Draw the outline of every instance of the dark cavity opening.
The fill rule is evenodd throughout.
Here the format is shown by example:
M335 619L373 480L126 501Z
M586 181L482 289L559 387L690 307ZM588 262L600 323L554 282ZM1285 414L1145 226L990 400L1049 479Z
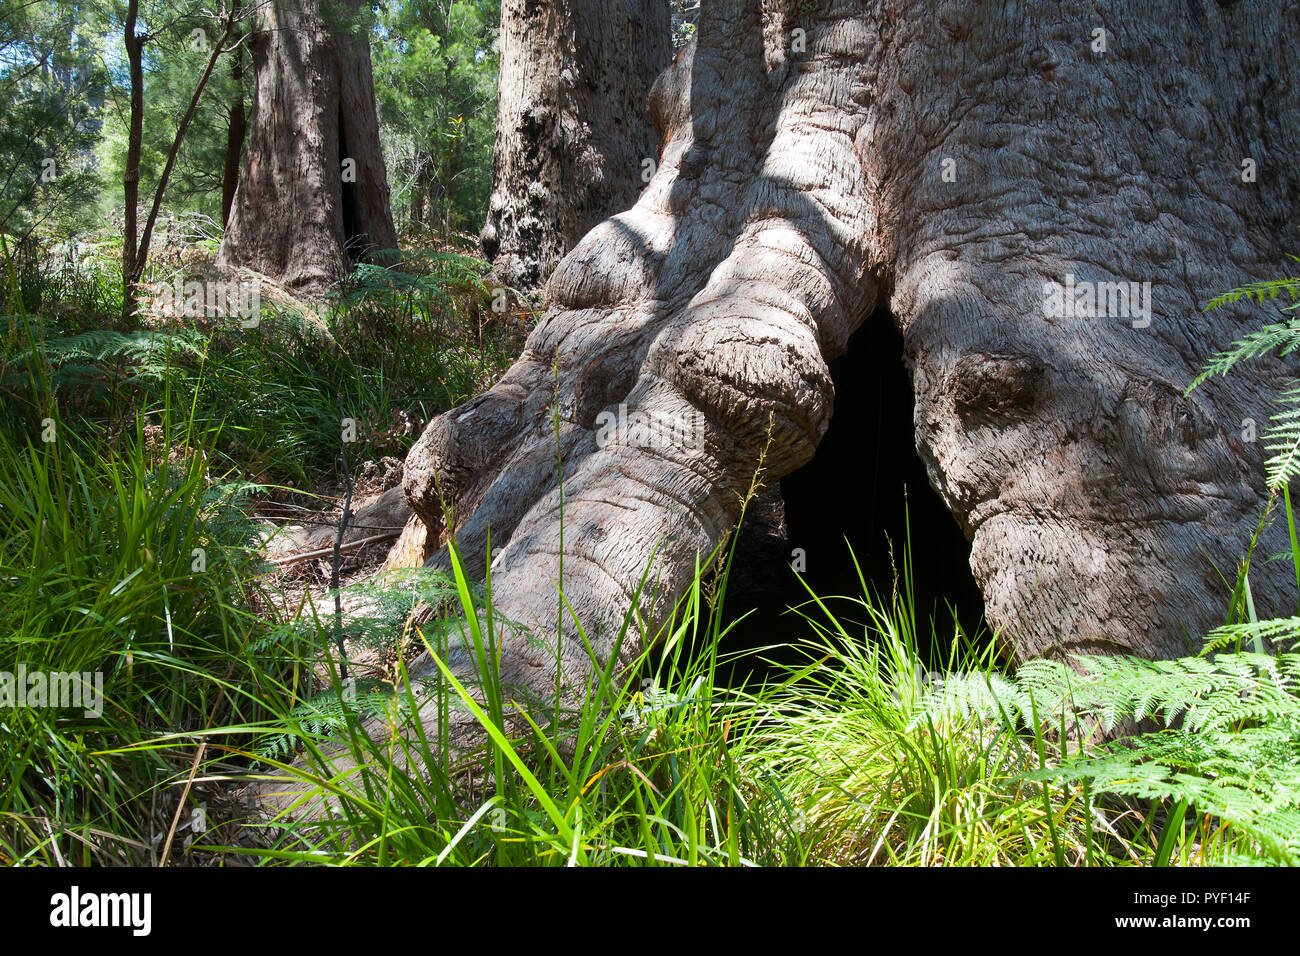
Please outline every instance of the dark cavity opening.
M348 149L346 126L342 104L340 103L338 114L338 123L339 167L341 178L341 211L344 236L344 247L350 268L360 260L364 252L364 238L357 235L358 212L357 208L359 200L356 182L348 179L349 174L354 181L361 171L353 169L350 173L343 164L350 160L355 162Z
M862 587L849 550L850 544L868 587L886 603L894 591L896 564L900 575L909 526L915 615L922 654L946 654L953 636L953 616L972 639L984 628L984 601L969 569L970 545L928 480L926 469L916 450L913 421L914 397L903 357L903 341L888 310L881 307L853 335L846 354L830 365L836 397L832 422L812 461L768 491L752 509L737 543L736 556L725 599L724 621L733 621L753 608L722 643L723 652L783 644L762 656L788 663L801 659L787 647L811 634L809 623L787 608L804 604L810 599L790 565L800 555L806 564L802 577L852 635L862 634L868 619L865 609L833 596L862 597ZM730 669L733 680L765 669L753 659L736 662ZM803 610L823 623L825 615L814 606Z

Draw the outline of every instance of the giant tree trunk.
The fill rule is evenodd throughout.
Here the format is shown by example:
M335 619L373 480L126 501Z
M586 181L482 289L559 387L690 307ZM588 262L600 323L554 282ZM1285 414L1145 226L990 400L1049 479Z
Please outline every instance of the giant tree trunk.
M220 252L219 265L251 268L305 295L317 295L371 250L397 248L385 168L380 146L367 33L361 23L362 7L355 0L270 0L261 10L259 28L251 40L257 90L233 207Z
M672 58L668 0L564 0L540 4L533 0L503 0L501 16L501 58L497 129L490 208L482 235L484 251L502 277L515 288L530 291L538 287L579 239L606 217L631 205L644 187L645 161L655 159L655 135L644 107L651 85Z
M564 460L564 593L585 619L619 618L656 544L668 596L686 580L697 549L707 552L727 533L772 427L766 474L773 481L810 459L834 409L827 365L883 295L903 333L917 400L916 439L935 486L973 543L972 565L991 620L1026 658L1043 652L1118 647L1167 656L1222 616L1227 593L1214 567L1231 573L1265 501L1260 448L1237 441L1243 418L1265 421L1281 369L1263 362L1182 397L1205 359L1261 321L1255 310L1204 315L1199 307L1217 291L1278 272L1297 243L1296 72L1279 39L1299 23L1294 2L1229 17L1216 2L1166 3L1140 17L1104 25L1105 51L1095 50L1094 18L1061 2L1017 6L720 0L703 6L697 48L657 84L653 111L664 136L659 172L636 206L596 227L561 264L549 284L552 306L521 359L494 390L433 422L410 457L406 487L417 512L443 533L438 491L454 509L461 549L480 559L492 525L495 597L507 612L550 628L559 573L559 493L550 416L557 356ZM1045 315L1044 285L1068 280L1153 282L1151 321ZM665 450L622 440L597 448L597 416L622 404L656 421L703 421L706 440ZM1270 608L1281 600L1285 573L1260 570L1254 589ZM1242 182L1246 158L1259 170L1256 182Z
M503 675L543 698L555 677L547 655L560 616L563 666L576 683L591 667L568 612L559 613L558 583L602 661L648 565L654 585L636 604L644 632L654 636L695 567L731 529L761 455L769 483L810 461L835 409L828 364L882 302L902 332L916 400L916 443L935 487L974 546L970 562L990 619L1018 657L1117 649L1159 657L1187 653L1196 636L1223 619L1230 579L1266 500L1260 447L1238 441L1244 418L1265 422L1282 363L1254 363L1183 397L1204 360L1261 321L1255 308L1204 315L1199 306L1220 290L1285 269L1284 251L1299 247L1297 67L1283 40L1300 29L1295 2L1227 8L1211 0L1154 0L1133 17L1101 19L1080 4L712 0L702 6L697 46L657 83L652 106L662 138L659 172L634 207L594 228L561 263L548 284L549 311L521 358L494 389L433 421L409 457L404 488L438 546L429 564L447 568L450 534L475 573L483 572L490 527L494 607L544 638L505 640ZM1045 286L1070 281L1152 282L1152 319L1047 315ZM1251 580L1260 614L1295 608L1294 582L1283 564L1257 564ZM558 374L563 499L551 413ZM636 429L599 430L621 404ZM1244 159L1255 161L1257 181L1242 182ZM1105 30L1105 52L1094 50L1094 27Z

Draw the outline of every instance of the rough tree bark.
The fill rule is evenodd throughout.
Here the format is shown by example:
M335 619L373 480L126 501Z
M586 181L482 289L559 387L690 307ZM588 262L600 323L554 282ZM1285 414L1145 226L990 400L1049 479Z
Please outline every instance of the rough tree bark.
M765 478L773 482L811 459L835 408L828 363L882 301L902 332L916 398L916 442L934 485L973 544L971 564L991 621L1021 661L1036 655L1119 650L1163 657L1187 652L1195 637L1223 619L1231 576L1265 503L1261 448L1239 440L1243 419L1266 420L1283 363L1259 362L1183 397L1206 358L1261 321L1256 309L1203 314L1206 299L1245 280L1276 275L1297 243L1297 70L1283 39L1300 29L1300 3L1228 7L1206 0L1154 0L1129 16L1070 3L858 2L836 0L711 0L702 7L697 42L657 84L651 103L662 146L658 173L633 208L596 226L561 263L548 284L549 310L519 361L494 389L433 421L408 458L404 488L438 548L428 564L447 568L450 534L475 574L484 570L490 528L494 607L545 639L505 639L501 672L526 693L545 698L555 673L544 647L559 637L565 672L577 683L591 666L567 614L558 615L558 583L602 661L646 567L658 589L634 609L653 636L695 566L730 530L765 446ZM1152 282L1151 317L1049 315L1047 288L1080 281ZM1260 613L1295 607L1294 581L1282 565L1257 565L1251 579ZM598 416L623 406L631 426L599 441ZM559 389L563 501L550 408ZM1247 158L1258 178L1242 181Z
M506 283L525 292L538 288L577 241L604 218L631 205L644 187L643 161L655 158L655 136L644 107L650 88L672 57L668 0L565 0L546 4L531 0L503 0L501 16L501 60L497 127L490 208L481 237L484 251Z
M272 278L303 295L318 295L370 251L396 249L397 241L391 214L389 189L380 145L367 32L363 25L363 5L353 0L271 0L262 7L251 45L257 87L236 193L217 263L225 267L245 267Z
M243 147L247 131L247 119L244 100L244 48L241 44L235 51L230 70L234 98L231 102L222 183L222 221L223 229L228 226L238 183L238 176ZM237 13L240 9L240 4L238 0L232 5Z
M1298 23L1296 3L1277 4L1232 18L1217 2L1168 3L1133 17L1107 20L1048 1L995 10L966 5L730 0L704 5L698 46L656 85L653 111L664 141L660 171L634 208L597 226L561 264L548 287L552 307L519 362L492 391L434 421L410 456L405 487L427 524L443 533L439 496L454 507L461 549L480 558L491 525L496 599L519 616L548 627L558 575L559 497L549 416L557 355L565 462L565 595L590 619L619 615L661 535L674 535L659 564L673 594L700 548L707 552L729 529L773 419L766 474L773 481L811 458L834 406L826 366L883 295L904 335L917 401L917 442L935 485L974 544L972 564L992 621L1026 658L1046 651L1118 647L1167 656L1222 615L1226 594L1214 567L1232 570L1264 503L1260 448L1239 441L1243 418L1264 421L1283 368L1264 362L1182 397L1204 360L1261 321L1256 310L1204 315L1199 306L1220 289L1277 272L1296 243L1295 71L1279 39ZM1136 317L1048 316L1044 288L1082 281L1152 282L1151 325ZM596 416L623 403L650 421L704 421L703 446L644 447L622 440L597 448ZM1284 576L1261 571L1255 590L1276 605ZM1242 180L1248 158L1258 176Z

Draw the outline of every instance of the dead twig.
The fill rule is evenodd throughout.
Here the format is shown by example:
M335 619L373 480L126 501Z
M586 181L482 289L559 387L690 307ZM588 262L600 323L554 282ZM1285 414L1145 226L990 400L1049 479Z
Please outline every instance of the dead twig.
M394 539L400 536L403 529L395 529L390 531L334 546L294 555L273 559L269 562L279 567L284 567L321 557L329 557L337 552L341 553L356 550L368 545Z

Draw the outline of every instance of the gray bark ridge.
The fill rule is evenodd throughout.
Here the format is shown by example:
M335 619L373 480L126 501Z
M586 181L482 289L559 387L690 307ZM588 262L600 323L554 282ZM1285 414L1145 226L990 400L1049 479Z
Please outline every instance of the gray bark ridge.
M652 93L652 112L665 135L659 172L634 208L599 225L564 259L546 289L551 308L518 363L494 390L436 421L410 455L405 485L414 508L432 528L442 529L442 501L453 504L458 545L474 570L482 570L490 528L497 607L508 617L544 631L555 629L562 554L564 593L603 656L612 650L610 642L657 547L665 557L649 574L659 601L644 600L638 612L652 631L688 581L697 551L707 555L734 524L764 448L774 477L807 462L829 421L833 393L825 357L842 351L856 319L870 311L878 291L864 264L871 219L847 115L826 106L859 67L847 50L817 70L798 73L768 63L756 10L720 4L701 19L700 43ZM573 671L583 670L582 644L563 640ZM600 416L631 423L601 442ZM558 386L561 423L557 437L550 412ZM563 503L557 479L557 442L565 466ZM432 563L446 566L445 548Z
M862 132L864 171L891 216L877 253L893 278L892 310L904 333L916 397L917 442L935 485L973 542L972 567L991 621L1013 645L1019 660L1050 653L1129 651L1162 658L1199 651L1199 636L1224 620L1230 583L1265 502L1261 447L1239 441L1245 418L1263 423L1288 370L1279 362L1251 365L1184 398L1185 390L1209 357L1266 320L1258 307L1204 314L1200 306L1217 293L1250 279L1279 275L1297 242L1295 150L1296 71L1278 43L1300 24L1295 2L1246 9L1198 2L1147 5L1127 16L1099 16L1069 4L1031 4L1024 15L957 13L945 5L902 22L883 52L881 69L900 81L883 89ZM1048 315L1044 289L1076 281L1150 283L1150 316ZM1293 613L1297 596L1284 565L1255 562L1252 579L1261 614ZM947 158L956 162L957 183L945 183L940 173ZM1284 537L1274 532L1260 552L1285 551ZM1260 170L1255 182L1242 181L1246 159Z

